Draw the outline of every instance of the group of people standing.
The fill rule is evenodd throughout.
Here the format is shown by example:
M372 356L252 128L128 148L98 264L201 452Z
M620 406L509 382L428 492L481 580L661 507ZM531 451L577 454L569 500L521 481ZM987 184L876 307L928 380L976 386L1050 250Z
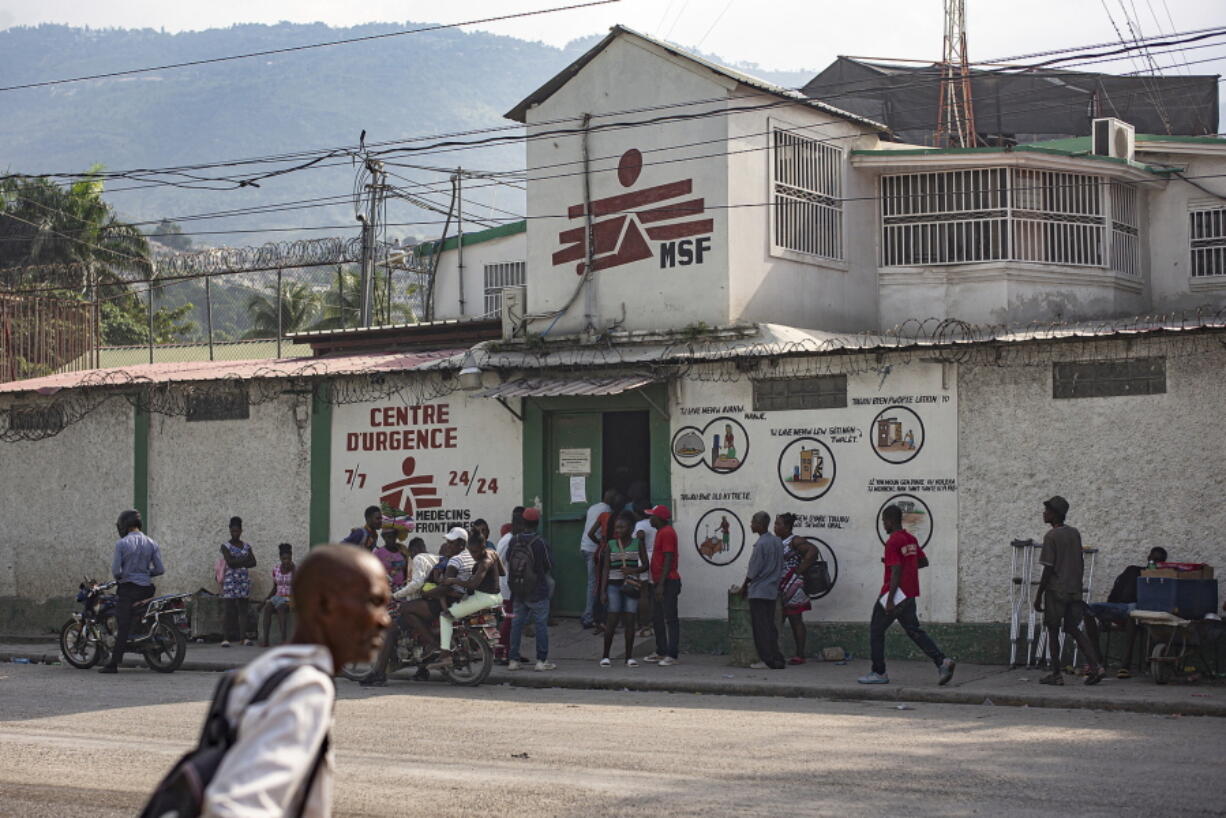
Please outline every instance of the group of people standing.
M670 509L663 505L652 505L647 501L645 487L640 486L627 498L614 489L606 490L602 501L588 508L580 545L587 569L586 603L580 626L604 637L600 667L612 667L610 655L619 623L623 630L625 666L633 668L639 665L633 654L636 635L653 634L656 649L643 660L666 667L678 663L680 632L678 601L681 591L678 542Z
M243 540L243 520L234 515L229 521L230 538L221 544L215 567L215 577L220 588L223 610L223 618L221 647L231 647L236 641L248 646L256 645L249 620L252 583L250 571L258 565L254 550L250 544ZM278 548L278 561L271 571L272 585L261 605L258 635L262 634L259 645L266 648L269 644L272 617L278 618L281 643L288 641L293 579L295 568L292 543L279 543Z

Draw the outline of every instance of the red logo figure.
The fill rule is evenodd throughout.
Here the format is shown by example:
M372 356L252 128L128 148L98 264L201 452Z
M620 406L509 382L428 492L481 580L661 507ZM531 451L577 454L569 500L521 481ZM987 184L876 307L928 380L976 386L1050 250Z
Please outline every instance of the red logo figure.
M397 509L411 516L415 515L415 508L420 509L437 508L443 505L442 498L437 496L438 492L433 485L433 476L429 475L414 476L416 458L409 456L402 461L402 472L405 478L382 486L380 500L392 508Z
M707 234L713 232L713 219L685 219L705 212L704 198L697 198L674 202L655 207L647 207L692 194L693 179L678 181L591 201L593 257L593 270L601 270L650 258L654 255L646 239L665 241ZM559 232L559 243L564 246L552 256L554 266L577 260L576 271L580 276L586 271L585 225ZM632 187L641 173L643 161L640 150L630 149L620 157L617 172L619 183L626 188ZM585 205L581 203L568 208L568 219L577 219L586 216Z

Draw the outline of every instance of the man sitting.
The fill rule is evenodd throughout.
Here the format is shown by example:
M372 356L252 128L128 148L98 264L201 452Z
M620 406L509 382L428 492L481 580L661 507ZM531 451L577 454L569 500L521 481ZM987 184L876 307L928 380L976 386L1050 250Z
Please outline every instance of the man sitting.
M474 526L468 533L467 552L473 563L471 574L464 579L456 567L450 565L440 583L445 587L465 591L465 596L442 612L439 619L440 631L440 659L431 668L445 669L452 665L452 639L455 620L485 609L494 609L500 607L502 603L499 579L502 571L501 563L495 551L487 548L483 532Z
M1106 630L1109 623L1122 624L1124 629L1126 648L1117 677L1123 679L1132 677L1130 671L1136 634L1136 621L1129 615L1136 608L1137 596L1137 581L1144 566L1127 566L1115 580L1106 602L1094 603L1088 606L1089 615L1085 620L1086 634L1096 647L1100 647L1100 630ZM1167 561L1167 553L1164 548L1154 547L1149 553L1147 562L1151 565Z

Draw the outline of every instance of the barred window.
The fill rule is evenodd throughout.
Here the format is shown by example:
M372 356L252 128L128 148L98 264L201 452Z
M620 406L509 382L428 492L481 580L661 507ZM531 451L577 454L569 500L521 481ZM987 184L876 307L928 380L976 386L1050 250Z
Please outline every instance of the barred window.
M1202 277L1226 275L1226 208L1196 209L1190 213L1191 273L1192 277Z
M1166 394L1166 376L1165 357L1153 357L1106 362L1058 363L1053 364L1053 398L1061 399Z
M497 315L501 312L502 298L502 289L506 287L524 285L525 279L526 263L522 261L488 264L484 265L484 315L489 316Z
M16 405L11 410L9 418L9 427L12 431L41 432L59 433L65 426L63 411L60 406L50 406Z
M772 411L808 409L843 408L847 407L847 375L831 375L804 378L778 379L753 379L753 410L758 411Z
M798 135L791 130L776 127L772 132L774 169L773 190L774 243L777 247L835 260L843 260L843 224L842 199L843 150L819 140Z
M237 420L249 418L249 396L246 387L204 391L190 393L186 398L187 409L186 420L190 422L203 421Z
M1140 274L1137 190L1132 185L1107 181L1095 175L1019 168L989 168L882 176L881 182L882 266L956 264L989 261L1022 261L1108 268L1133 277Z

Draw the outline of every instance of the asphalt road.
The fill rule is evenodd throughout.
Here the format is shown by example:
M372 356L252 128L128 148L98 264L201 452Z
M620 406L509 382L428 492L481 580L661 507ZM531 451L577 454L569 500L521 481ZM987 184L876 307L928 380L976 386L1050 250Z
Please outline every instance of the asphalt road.
M680 694L483 687L470 692L440 684L400 683L370 692L340 679L334 742L337 752L337 816L599 815L798 814L855 815L1221 815L1226 807L1226 784L1221 775L1226 752L1226 732L1220 719L1089 711L922 704L900 711L895 704ZM194 740L216 674L181 672L166 676L138 670L107 677L63 667L0 664L0 816L132 816L150 787Z

